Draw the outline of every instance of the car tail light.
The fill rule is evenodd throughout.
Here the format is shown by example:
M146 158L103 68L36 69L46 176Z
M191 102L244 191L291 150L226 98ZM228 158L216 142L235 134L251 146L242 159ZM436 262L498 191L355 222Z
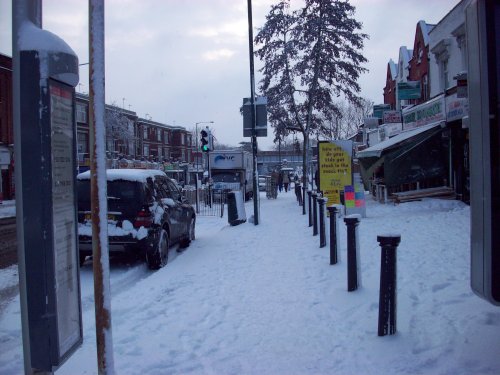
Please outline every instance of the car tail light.
M142 226L146 228L150 227L153 223L153 218L150 212L143 209L144 210L139 211L136 218L134 223L134 227L139 228Z

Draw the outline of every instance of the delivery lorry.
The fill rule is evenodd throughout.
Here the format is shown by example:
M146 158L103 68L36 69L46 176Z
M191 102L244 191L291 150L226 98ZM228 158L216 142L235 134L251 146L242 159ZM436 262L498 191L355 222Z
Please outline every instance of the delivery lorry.
M209 162L210 174L213 184L213 189L217 191L241 191L247 201L253 196L253 167L252 156L248 151L234 150L224 150L222 151L213 151L209 153Z

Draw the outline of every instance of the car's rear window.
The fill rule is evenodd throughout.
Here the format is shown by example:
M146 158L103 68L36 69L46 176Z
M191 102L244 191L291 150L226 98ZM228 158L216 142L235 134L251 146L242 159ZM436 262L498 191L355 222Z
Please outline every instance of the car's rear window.
M131 181L117 180L115 181L108 181L107 187L107 191L108 201L118 200L125 201L141 201L143 196L141 189L142 184L137 182ZM79 201L90 202L90 180L77 180L78 193L78 197Z

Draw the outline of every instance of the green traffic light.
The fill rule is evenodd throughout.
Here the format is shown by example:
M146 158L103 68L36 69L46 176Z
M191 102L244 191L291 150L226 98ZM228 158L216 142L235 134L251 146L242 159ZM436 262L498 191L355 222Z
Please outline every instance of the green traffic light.
M203 145L202 147L202 151L207 152L209 151L208 145Z

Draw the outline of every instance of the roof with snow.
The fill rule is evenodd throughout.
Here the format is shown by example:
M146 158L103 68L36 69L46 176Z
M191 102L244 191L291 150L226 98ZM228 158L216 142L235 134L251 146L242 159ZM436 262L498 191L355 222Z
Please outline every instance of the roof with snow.
M397 75L398 69L398 65L399 64L395 63L391 58L388 63L388 66L390 70L391 75L391 79L394 80L395 80Z
M426 47L429 43L429 32L433 29L435 25L433 24L427 24L425 21L421 20L418 23L422 32L424 43Z
M148 177L161 176L167 176L164 172L160 170L150 169L108 169L106 172L108 181L123 180L129 181L146 182ZM90 170L82 173L78 174L77 179L80 180L86 180L90 179Z

